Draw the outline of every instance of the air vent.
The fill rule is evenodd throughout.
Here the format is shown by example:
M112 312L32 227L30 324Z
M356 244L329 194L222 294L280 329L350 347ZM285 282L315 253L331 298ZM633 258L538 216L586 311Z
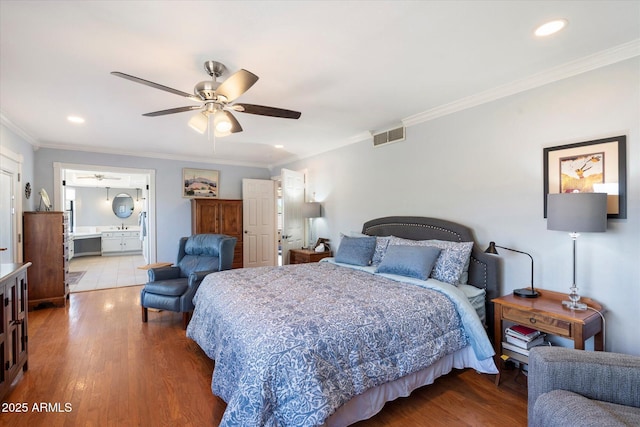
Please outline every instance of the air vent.
M381 146L390 143L401 141L405 139L405 127L400 127L398 128L392 129L381 133L373 134L373 143L374 147Z

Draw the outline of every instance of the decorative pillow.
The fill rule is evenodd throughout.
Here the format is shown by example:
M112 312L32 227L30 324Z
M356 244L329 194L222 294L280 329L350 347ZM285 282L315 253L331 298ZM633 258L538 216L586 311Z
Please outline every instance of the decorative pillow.
M370 237L352 237L343 235L335 257L336 262L355 265L366 266L370 265L375 250L376 242L376 238L372 236Z
M372 260L371 265L379 265L383 258L390 241L390 236L376 236L376 246L374 254ZM367 235L360 232L353 231L348 235L351 237L371 237ZM341 232L341 237L344 236Z
M466 266L467 272L471 251L473 246L473 242L454 242L438 240L424 240L418 241L400 238L392 236L389 245L429 246L441 249L441 252L431 273L431 277L437 280L454 285L457 285L460 281Z
M446 252L448 259L442 261L454 263L464 262L460 275L457 281L457 284L468 284L468 272L470 261L470 257L473 246L473 242L456 242L437 240L435 239L430 241L434 246L439 248ZM443 263L442 268L448 268Z
M430 246L415 246L396 245L388 247L382 261L375 272L380 273L387 273L411 277L423 280L427 280L441 251L440 249Z
M376 245L374 254L372 260L372 265L379 265L384 257L388 247L391 237L389 236L379 237L381 236L376 236Z

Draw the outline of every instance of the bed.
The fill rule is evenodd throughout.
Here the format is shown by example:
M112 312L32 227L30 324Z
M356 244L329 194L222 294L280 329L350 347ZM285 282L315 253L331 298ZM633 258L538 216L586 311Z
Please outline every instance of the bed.
M484 301L485 326L458 282L447 283L431 278L410 277L381 267L388 266L401 250L416 252L410 246L423 246L419 242L436 239L442 247L474 241L470 228L449 221L420 217L386 217L365 222L361 235L343 239L342 244L369 245L373 241L377 250L385 242L384 256L377 266L345 264L346 250L339 249L336 257L320 263L232 270L209 275L203 281L194 299L195 308L187 333L215 363L211 390L227 403L221 426L345 426L370 417L381 410L385 402L410 394L414 389L426 385L455 368L471 368L483 373L497 373L493 358L493 348L485 331L492 331L493 314L490 299L498 295L497 259L483 253L471 242L467 266L461 280L486 294ZM445 251L420 248L421 256L429 251L436 262Z

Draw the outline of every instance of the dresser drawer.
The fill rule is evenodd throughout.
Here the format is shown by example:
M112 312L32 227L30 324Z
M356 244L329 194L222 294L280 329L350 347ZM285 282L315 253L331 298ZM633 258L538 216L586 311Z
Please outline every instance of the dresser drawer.
M542 314L525 311L503 305L502 310L502 316L505 320L509 320L525 326L528 326L545 332L567 337L571 337L571 323L569 322L553 318Z

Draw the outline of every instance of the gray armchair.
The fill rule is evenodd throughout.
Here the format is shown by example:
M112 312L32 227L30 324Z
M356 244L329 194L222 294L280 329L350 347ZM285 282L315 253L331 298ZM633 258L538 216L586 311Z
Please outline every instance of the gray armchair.
M578 426L582 427L631 426L640 426L640 357L614 353L585 351L558 347L532 347L529 357L528 388L528 427Z
M173 311L183 313L183 326L186 330L194 306L192 300L203 278L210 273L231 269L237 238L219 234L199 234L188 237L184 237L180 239L176 266L148 269L148 281L141 291L142 322L148 322L148 308Z

